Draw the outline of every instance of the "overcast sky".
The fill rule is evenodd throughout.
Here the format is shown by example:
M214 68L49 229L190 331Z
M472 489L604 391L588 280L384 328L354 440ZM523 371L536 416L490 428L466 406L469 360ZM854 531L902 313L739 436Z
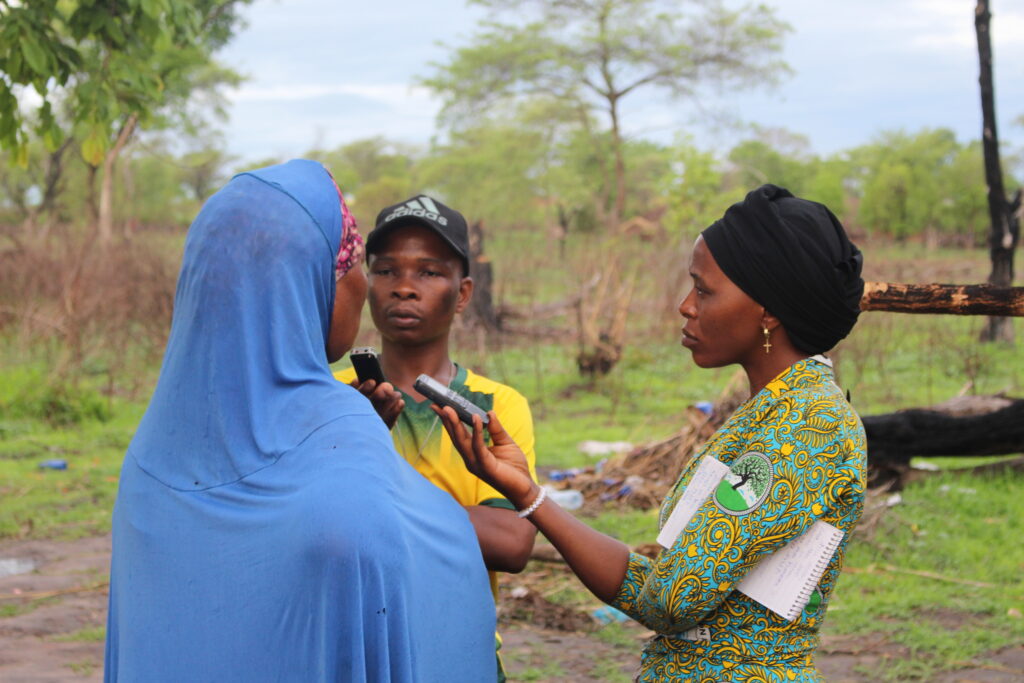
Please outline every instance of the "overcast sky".
M883 130L949 127L963 140L978 138L981 129L973 0L766 0L794 30L786 38L784 56L795 73L772 92L729 93L700 105L636 97L624 100L626 133L670 143L678 134L691 134L701 147L729 149L744 133L722 123L720 114L768 127L782 127L807 136L814 152L825 154L864 143ZM414 84L415 77L429 73L429 62L444 60L450 47L466 43L483 12L458 0L377 0L371 3L330 0L258 0L245 10L249 24L219 56L249 79L233 93L225 132L230 150L244 160L298 156L315 145L330 146L375 135L426 146L434 134L439 102ZM992 0L998 125L1001 140L1024 148L1024 128L1013 123L1024 114L1024 1Z

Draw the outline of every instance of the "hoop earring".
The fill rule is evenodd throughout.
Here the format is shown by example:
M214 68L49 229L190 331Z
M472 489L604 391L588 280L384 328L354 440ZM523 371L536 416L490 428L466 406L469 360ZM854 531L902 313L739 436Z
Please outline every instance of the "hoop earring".
M766 354L769 354L772 346L770 342L770 333L769 329L765 326L763 326L764 342L763 346Z

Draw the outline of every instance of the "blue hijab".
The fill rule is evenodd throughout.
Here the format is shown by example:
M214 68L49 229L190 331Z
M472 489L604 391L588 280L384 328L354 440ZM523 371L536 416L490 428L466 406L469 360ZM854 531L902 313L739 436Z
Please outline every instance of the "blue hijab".
M389 433L364 397L331 377L325 349L335 294L334 264L341 237L342 216L337 191L326 170L318 163L298 160L237 176L207 202L189 230L177 288L172 328L157 388L125 458L113 520L113 547L105 674L107 681L481 681L495 680L493 601L476 538L464 509L418 474L395 453Z

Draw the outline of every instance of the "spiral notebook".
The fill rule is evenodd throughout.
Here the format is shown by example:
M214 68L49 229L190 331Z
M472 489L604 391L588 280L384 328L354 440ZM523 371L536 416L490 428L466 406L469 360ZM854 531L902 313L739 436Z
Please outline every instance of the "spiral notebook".
M789 621L795 620L808 602L844 535L843 531L822 520L816 520L805 533L763 559L736 585L737 589ZM666 548L670 548L696 512L710 496L730 467L713 457L705 456L680 498L658 536L657 542Z
M844 536L843 531L822 520L816 520L805 533L762 560L735 587L743 593L789 621L795 620L806 605Z

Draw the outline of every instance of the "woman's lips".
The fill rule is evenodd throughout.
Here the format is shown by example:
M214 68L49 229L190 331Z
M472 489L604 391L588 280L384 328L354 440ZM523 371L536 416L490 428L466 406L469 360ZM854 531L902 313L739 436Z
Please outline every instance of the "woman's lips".
M697 338L688 333L684 328L682 331L683 336L681 341L682 345L689 348L695 346L698 342Z

